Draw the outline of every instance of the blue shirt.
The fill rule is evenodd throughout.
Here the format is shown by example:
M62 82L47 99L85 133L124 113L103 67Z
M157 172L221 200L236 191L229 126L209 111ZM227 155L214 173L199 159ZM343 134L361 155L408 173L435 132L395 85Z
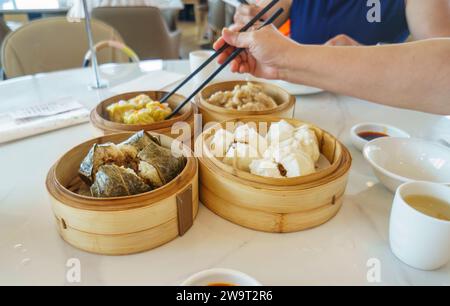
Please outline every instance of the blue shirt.
M405 41L409 34L406 16L405 0L379 0L381 4L378 11L372 4L378 1L360 0L293 0L290 16L291 20L291 38L300 43L309 44L322 44L339 34L346 34L361 43L367 45L374 45L380 42L389 43L396 43ZM379 22L368 22L373 19L379 15ZM368 12L371 17L368 21Z

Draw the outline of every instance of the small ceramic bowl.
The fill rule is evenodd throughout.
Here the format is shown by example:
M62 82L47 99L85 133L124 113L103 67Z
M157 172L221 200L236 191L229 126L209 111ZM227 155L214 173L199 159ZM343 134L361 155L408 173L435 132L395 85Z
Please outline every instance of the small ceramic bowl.
M374 140L365 145L363 152L364 157L371 165L375 174L380 181L384 185L393 192L403 183L417 181L424 181L442 184L450 186L450 149L439 144L419 139L396 138L387 137Z
M216 269L205 270L197 273L193 275L184 281L181 285L184 286L218 286L222 284L230 286L262 286L259 282L250 276L242 272L228 269L214 268Z
M369 132L382 133L388 135L389 137L406 138L410 138L409 134L402 130L393 126L388 125L379 123L361 123L356 125L351 129L350 134L352 143L358 150L362 151L364 147L369 141L359 136L360 133L365 132Z

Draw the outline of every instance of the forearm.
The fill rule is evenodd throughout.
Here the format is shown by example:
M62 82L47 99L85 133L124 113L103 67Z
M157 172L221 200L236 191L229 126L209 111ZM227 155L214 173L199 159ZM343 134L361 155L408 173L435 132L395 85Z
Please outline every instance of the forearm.
M450 0L406 0L406 9L408 24L414 40L419 40L440 37L450 37Z
M406 108L444 115L450 115L450 39L437 39L406 44L371 47L337 47L293 45L284 57L286 62L280 65L280 77L288 81L322 88L331 91L391 106Z

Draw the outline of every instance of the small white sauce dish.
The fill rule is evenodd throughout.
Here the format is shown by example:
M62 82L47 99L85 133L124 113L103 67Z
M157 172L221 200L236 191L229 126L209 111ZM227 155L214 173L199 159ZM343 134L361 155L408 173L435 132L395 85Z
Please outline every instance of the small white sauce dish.
M366 144L363 150L363 154L365 158L370 164L375 174L382 184L395 193L397 188L404 183L416 181L424 181L443 184L450 187L450 149L439 144L419 139L398 138L386 137L374 140Z
M229 269L215 268L213 269L205 270L197 273L191 276L187 279L180 285L185 286L207 286L213 284L227 284L237 286L262 286L259 282L250 276L242 272Z
M369 132L382 133L388 135L389 137L402 138L410 138L410 135L406 132L396 127L384 124L378 123L361 123L352 127L350 134L352 144L360 151L362 151L364 147L369 141L358 135L364 132Z

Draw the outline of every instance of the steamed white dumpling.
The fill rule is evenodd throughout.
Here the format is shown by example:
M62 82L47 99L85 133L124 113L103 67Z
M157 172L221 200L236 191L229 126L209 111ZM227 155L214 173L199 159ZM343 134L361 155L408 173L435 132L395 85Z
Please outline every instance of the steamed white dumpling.
M314 131L307 125L303 125L295 130L294 135L295 139L299 142L301 150L310 155L314 162L318 161L320 156L320 152L317 137Z
M249 167L252 161L256 159L260 159L261 157L258 151L250 145L242 143L233 143L226 154L225 159L224 157L223 162L227 164L233 166L236 162L236 167L241 170L249 171Z
M288 155L292 153L296 153L297 151L301 150L300 143L294 138L289 138L275 145L272 145L267 149L263 155L264 159L272 159L276 161L276 162L280 162L281 159Z
M260 155L264 153L267 148L267 140L259 134L255 128L246 124L244 125L239 125L236 129L234 134L234 138L236 142L245 143L257 149Z
M272 123L270 127L267 135L267 139L270 145L275 144L276 144L293 137L294 132L295 128L285 120L281 120L281 121L276 123Z
M289 154L285 156L280 160L279 165L280 163L286 172L287 173L280 173L283 175L290 178L295 177L304 176L315 172L315 167L314 162L308 155L303 152L299 151L299 152Z
M280 173L279 167L276 163L271 160L263 159L259 159L261 160L253 160L249 167L251 173L257 175L267 177L278 178L282 178L282 176Z
M228 131L224 129L221 129L217 131L214 135L210 145L210 149L212 153L215 157L224 157L227 152L234 141L234 135Z
M247 143L249 142L251 136L257 134L257 131L252 127L246 124L240 124L235 130L234 134L235 140L236 142Z

